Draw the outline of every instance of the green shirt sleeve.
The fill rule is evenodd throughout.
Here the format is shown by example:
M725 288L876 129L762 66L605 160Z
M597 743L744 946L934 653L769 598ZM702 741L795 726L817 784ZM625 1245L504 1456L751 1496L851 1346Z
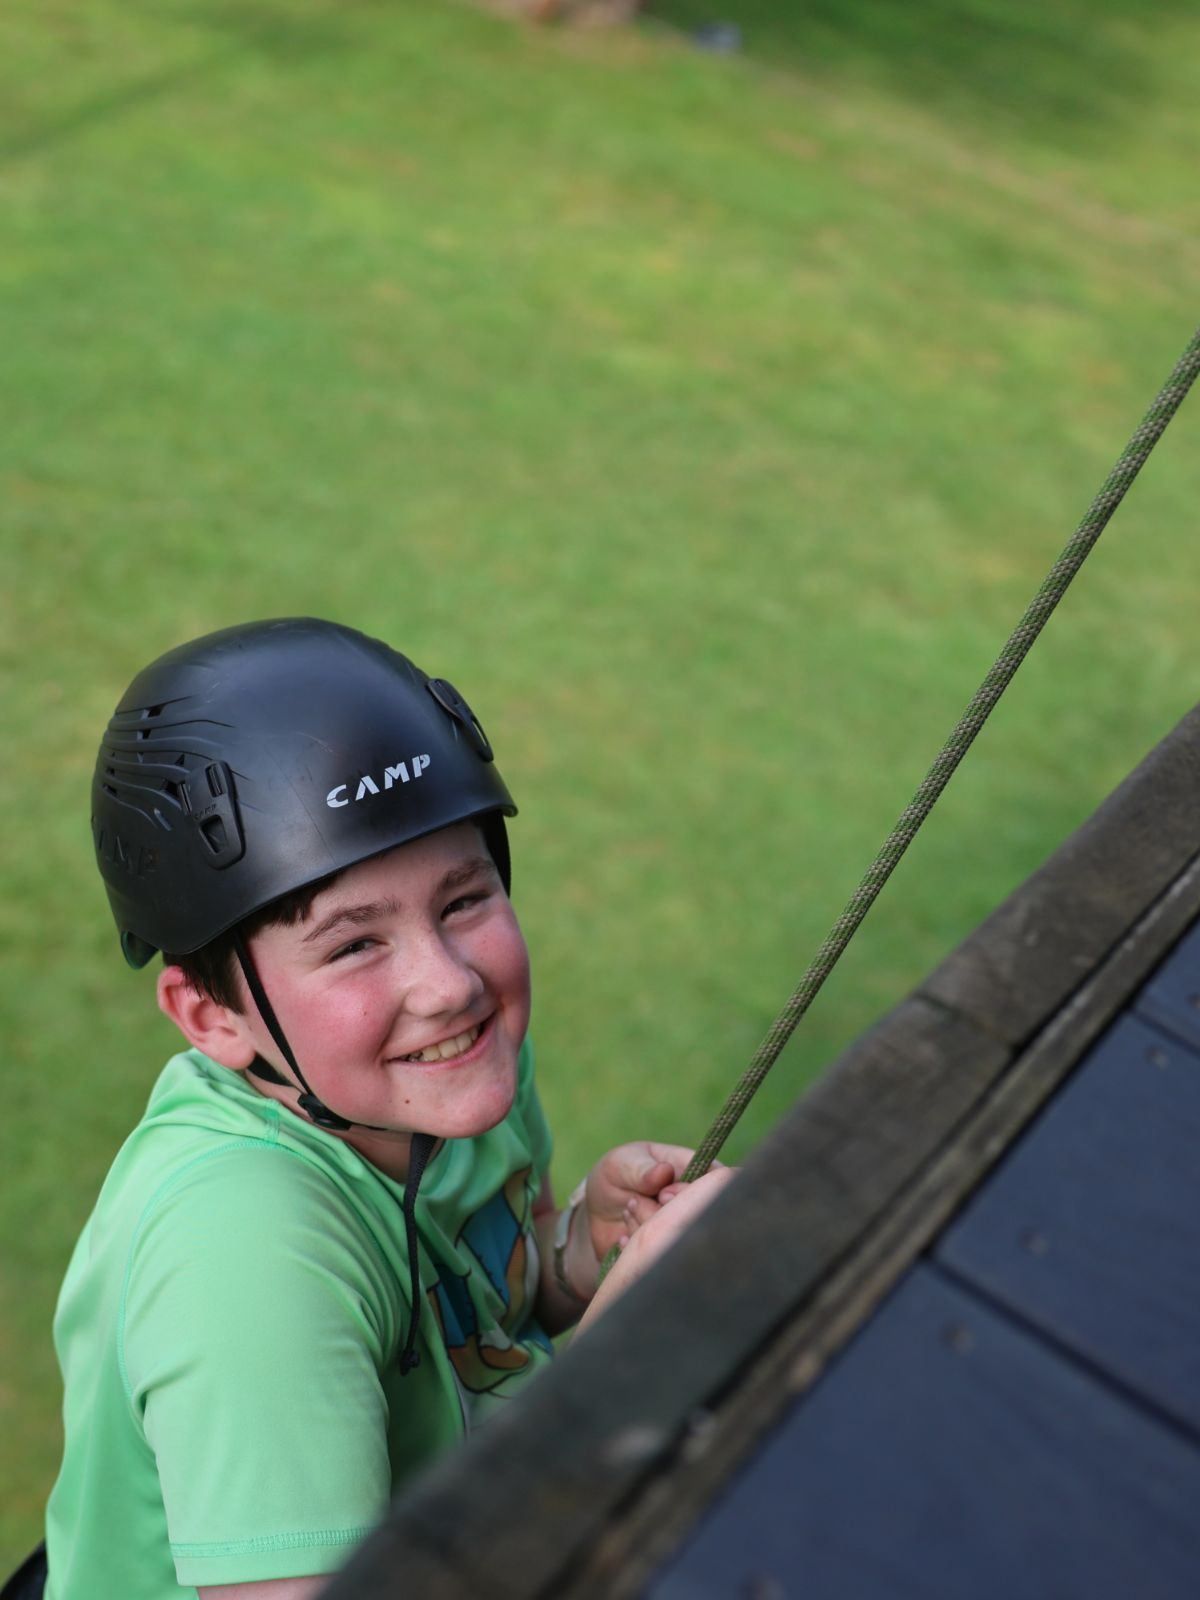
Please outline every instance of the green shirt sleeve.
M123 1301L120 1357L128 1402L157 1466L178 1582L185 1587L325 1573L338 1567L384 1512L390 1488L386 1404L380 1375L396 1337L397 1303L378 1248L335 1184L294 1151L259 1140L235 1141L196 1161L152 1199L133 1241Z

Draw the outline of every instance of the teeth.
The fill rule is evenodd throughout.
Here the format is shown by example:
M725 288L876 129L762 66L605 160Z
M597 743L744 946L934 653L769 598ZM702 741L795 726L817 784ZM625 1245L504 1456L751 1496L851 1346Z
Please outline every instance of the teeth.
M451 1059L470 1049L477 1039L481 1030L478 1025L453 1038L427 1048L421 1051L409 1054L404 1059L416 1062L428 1063Z

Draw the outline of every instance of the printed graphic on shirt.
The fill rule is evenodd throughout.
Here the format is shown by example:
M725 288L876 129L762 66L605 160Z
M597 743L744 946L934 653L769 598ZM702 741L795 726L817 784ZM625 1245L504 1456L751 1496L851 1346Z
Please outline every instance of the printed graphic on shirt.
M549 1341L532 1319L531 1287L528 1282L531 1249L527 1232L532 1206L529 1188L530 1168L512 1174L502 1190L468 1219L457 1242L475 1255L491 1288L493 1304L481 1311L471 1293L471 1275L455 1276L444 1272L429 1294L442 1329L443 1338L461 1385L473 1394L495 1391L510 1375L529 1366L531 1344L550 1350Z

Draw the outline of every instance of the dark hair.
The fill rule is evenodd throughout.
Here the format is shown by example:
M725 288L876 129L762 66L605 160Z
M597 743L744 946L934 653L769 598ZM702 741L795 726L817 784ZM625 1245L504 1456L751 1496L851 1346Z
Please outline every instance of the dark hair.
M196 951L180 955L163 952L163 966L178 965L193 989L235 1012L242 1012L242 999L238 982L239 970L235 950L235 933L239 931L247 941L256 933L269 926L294 926L306 917L316 896L341 876L340 870L281 897L244 919L238 928L228 930Z

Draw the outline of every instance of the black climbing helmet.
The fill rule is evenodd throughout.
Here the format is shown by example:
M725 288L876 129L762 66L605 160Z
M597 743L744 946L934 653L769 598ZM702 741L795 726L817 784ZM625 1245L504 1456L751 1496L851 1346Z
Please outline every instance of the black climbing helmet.
M429 678L405 656L351 628L307 617L249 623L202 637L165 654L136 677L114 713L100 749L93 784L92 824L96 851L127 961L139 968L159 950L182 955L195 951L281 896L377 854L456 822L478 819L506 889L511 878L504 818L516 812L481 725L461 695L445 680Z

